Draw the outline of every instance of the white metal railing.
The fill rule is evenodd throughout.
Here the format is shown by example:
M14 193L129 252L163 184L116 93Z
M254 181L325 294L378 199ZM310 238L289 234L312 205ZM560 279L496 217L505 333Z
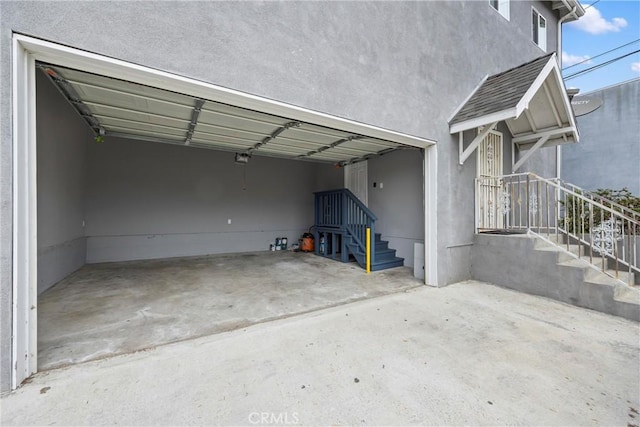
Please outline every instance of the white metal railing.
M481 177L476 179L476 232L484 232L498 230L513 232L528 232L538 235L554 245L562 247L577 257L589 261L591 265L610 276L634 286L634 277L640 277L640 213L634 211L595 195L588 194L579 188L556 179L545 179L530 172L496 177Z
M636 211L604 197L597 194L592 193L588 192L581 188L570 183L561 180L557 182L559 182L562 186L567 188L577 193L581 194L585 197L589 199L611 208L619 212L635 221L640 221L640 212ZM554 181L557 181L555 178Z

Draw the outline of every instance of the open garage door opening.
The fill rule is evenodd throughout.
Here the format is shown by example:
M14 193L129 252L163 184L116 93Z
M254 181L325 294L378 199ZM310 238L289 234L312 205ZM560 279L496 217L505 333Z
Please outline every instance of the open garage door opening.
M248 97L247 106L216 98L205 90L178 91L96 72L95 57L70 59L61 53L57 60L49 54L27 55L32 68L24 90L34 85L33 133L25 132L15 138L34 139L33 151L23 157L33 169L16 171L32 201L24 207L28 219L15 230L33 244L24 251L24 261L36 268L14 280L16 306L33 306L14 327L19 338L14 346L15 357L22 352L29 354L23 366L17 366L16 382L41 368L48 368L141 349L419 285L407 268L374 275L364 284L361 268L302 253L267 251L277 237L287 237L292 244L314 223L314 192L343 187L343 165L369 160L369 180L385 179L385 195L378 186L370 188L369 206L382 212L380 231L395 241L412 267L414 242L425 242L423 155L418 153L433 142L390 132L385 140L383 130L352 122L318 113L314 123L312 112L290 106L290 115L276 114L287 110L280 103ZM398 200L414 208L394 213ZM184 88L184 79L178 79L174 89Z

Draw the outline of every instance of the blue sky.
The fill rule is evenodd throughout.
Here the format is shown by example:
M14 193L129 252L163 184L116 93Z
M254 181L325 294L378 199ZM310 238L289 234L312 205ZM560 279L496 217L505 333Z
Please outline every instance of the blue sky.
M635 78L640 77L640 51L631 55L583 75L566 80L572 74L614 59L623 55L629 54L640 49L640 0L593 0L581 2L587 13L580 20L563 25L563 71L566 87L579 87L582 93L588 92ZM596 56L628 43L631 44L601 56ZM585 59L585 63L566 68Z

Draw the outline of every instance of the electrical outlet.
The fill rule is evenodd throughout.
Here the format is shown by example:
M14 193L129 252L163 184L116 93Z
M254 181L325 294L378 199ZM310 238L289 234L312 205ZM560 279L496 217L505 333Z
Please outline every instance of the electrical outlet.
M379 188L382 189L383 188L383 184L381 181L379 184Z

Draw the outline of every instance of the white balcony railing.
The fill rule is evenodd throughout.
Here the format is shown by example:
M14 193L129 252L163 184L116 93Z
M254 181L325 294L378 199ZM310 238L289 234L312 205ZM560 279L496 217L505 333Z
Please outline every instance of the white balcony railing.
M553 244L564 248L578 258L589 261L591 265L610 276L634 286L634 277L640 276L640 213L582 190L570 184L566 184L556 179L546 179L531 173L524 173L495 177L483 177L476 179L476 232L483 232L499 230L510 232L527 232L535 234Z

